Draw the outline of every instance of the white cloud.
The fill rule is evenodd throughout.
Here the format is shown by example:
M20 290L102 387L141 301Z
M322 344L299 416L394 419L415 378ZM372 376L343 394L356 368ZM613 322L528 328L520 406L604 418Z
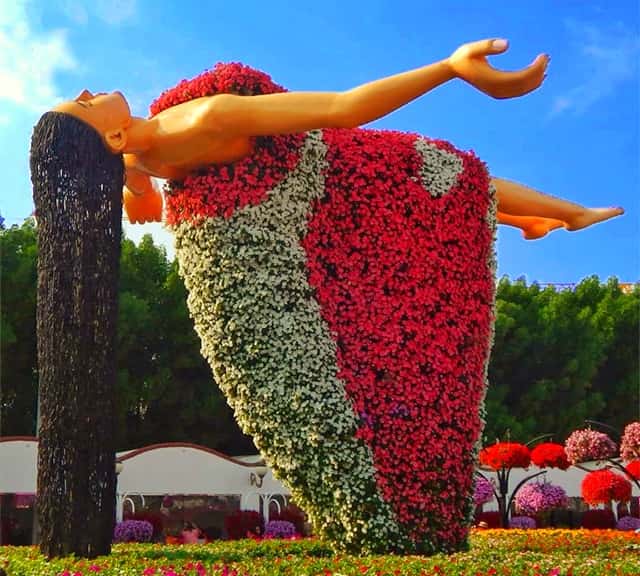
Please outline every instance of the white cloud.
M569 112L576 114L582 114L594 104L616 92L622 84L637 76L640 51L640 37L621 23L606 28L590 24L568 21L567 26L576 50L574 71L581 75L576 85L562 94L557 95L552 105L551 116Z
M97 0L94 4L97 16L108 24L113 25L120 25L132 19L136 15L137 9L137 0Z
M81 0L61 0L60 4L60 8L67 18L69 18L74 24L83 26L88 23L89 17L86 6L82 4Z
M135 17L137 13L137 0L98 0L88 3L84 0L58 0L57 7L65 16L75 24L83 26L87 25L91 18L96 18L111 26L119 26L129 21Z
M55 74L60 71L75 69L77 65L67 41L65 30L55 30L39 33L31 29L27 13L27 2L23 0L0 0L0 100L6 100L31 111L40 112L50 107L52 103L60 99L55 82Z

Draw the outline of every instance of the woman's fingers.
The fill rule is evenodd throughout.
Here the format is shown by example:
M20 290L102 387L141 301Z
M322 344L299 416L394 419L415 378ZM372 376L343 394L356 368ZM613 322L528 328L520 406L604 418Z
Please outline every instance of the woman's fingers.
M521 70L508 72L493 68L485 60L477 60L474 64L475 71L469 81L482 91L496 98L507 98L524 95L534 90L540 86L544 79L549 60L547 55L539 55L532 64Z
M507 40L503 39L492 39L486 39L466 44L461 47L469 57L477 57L498 54L505 52L508 48L509 45Z

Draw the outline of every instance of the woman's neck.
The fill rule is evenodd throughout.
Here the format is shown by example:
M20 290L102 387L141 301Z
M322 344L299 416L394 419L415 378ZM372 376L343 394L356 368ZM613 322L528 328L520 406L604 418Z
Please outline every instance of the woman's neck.
M131 125L126 129L127 137L127 142L125 146L124 153L138 153L148 151L152 145L154 130L154 125L153 121L138 117L133 117Z

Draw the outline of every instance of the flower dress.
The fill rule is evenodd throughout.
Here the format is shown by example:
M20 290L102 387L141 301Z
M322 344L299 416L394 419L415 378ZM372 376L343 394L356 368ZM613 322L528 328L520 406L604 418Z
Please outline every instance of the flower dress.
M243 431L250 435L270 466L311 518L317 531L340 549L357 552L433 553L464 548L473 509L473 470L481 431L489 348L493 336L495 200L486 166L471 153L460 152L449 143L398 132L357 129L324 129L301 134L255 138L253 155L232 164L207 168L167 186L167 220L175 234L177 259L188 291L188 304L205 356ZM267 76L239 64L222 65L163 94L152 106L152 114L185 100L221 92L251 94L281 91Z

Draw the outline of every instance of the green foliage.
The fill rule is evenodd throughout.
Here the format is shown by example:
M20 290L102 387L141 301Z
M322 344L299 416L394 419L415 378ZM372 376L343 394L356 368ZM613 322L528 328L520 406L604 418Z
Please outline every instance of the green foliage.
M608 574L637 574L640 568L638 557L638 536L628 532L591 530L572 531L558 530L489 530L472 533L470 551L447 556L441 554L430 557L408 556L368 556L334 555L325 543L315 540L286 541L270 540L258 542L251 540L217 542L207 545L165 546L146 544L116 544L111 555L90 561L67 558L47 561L32 547L0 547L0 567L4 567L8 576L87 576L97 574L104 576L137 576L141 574L175 576L230 576L234 574L245 576L309 576L318 574L352 576L367 574L416 576L429 574L445 576L508 574L512 576L533 576L537 574L572 574L576 576L598 576Z
M495 342L489 369L489 388L487 398L487 424L484 435L490 442L496 438L526 441L542 433L553 433L560 442L587 419L600 420L621 430L625 424L639 417L638 365L639 289L625 295L614 278L603 284L595 276L583 280L572 290L541 289L536 283L528 286L522 281L511 282L508 278L501 279L498 285Z
M35 317L37 273L36 269L37 251L37 241L34 221L30 219L21 226L13 226L8 229L0 229L0 413L0 435L35 435L37 383L36 362L36 321Z
M203 444L230 454L255 452L251 440L240 431L224 398L213 380L210 369L200 354L200 343L186 308L186 292L175 263L168 262L165 250L153 244L152 236L145 236L138 246L125 238L122 243L118 338L118 407L117 446L120 450L157 442L186 441ZM37 390L37 366L35 325L37 265L37 242L35 224L31 219L24 224L0 231L1 292L0 307L2 323L1 335L0 406L0 435L34 435L36 430Z
M200 354L200 344L186 307L186 292L177 272L177 264L168 262L165 250L155 246L151 237L146 235L137 247L131 240L123 240L120 288L120 309L118 339L118 396L119 408L118 445L120 449L167 441L185 441L202 444L233 454L255 451L249 439L241 433L223 396L213 381L210 369Z
M558 291L504 278L498 283L495 340L490 364L485 437L526 441L539 434L549 432L560 442L587 418L604 422L620 430L630 421L637 420L640 409L640 341L640 287L624 294L615 278L602 283L595 276L582 281L574 290ZM186 292L175 263L168 261L165 251L146 236L139 246L125 239L122 247L118 349L118 383L119 405L118 450L156 442L187 441L199 443L233 454L254 451L252 443L237 427L231 410L214 382L210 369L200 354L200 344L186 306ZM22 225L0 230L0 345L0 435L35 435L37 396L35 306L37 243L35 224L31 219Z

